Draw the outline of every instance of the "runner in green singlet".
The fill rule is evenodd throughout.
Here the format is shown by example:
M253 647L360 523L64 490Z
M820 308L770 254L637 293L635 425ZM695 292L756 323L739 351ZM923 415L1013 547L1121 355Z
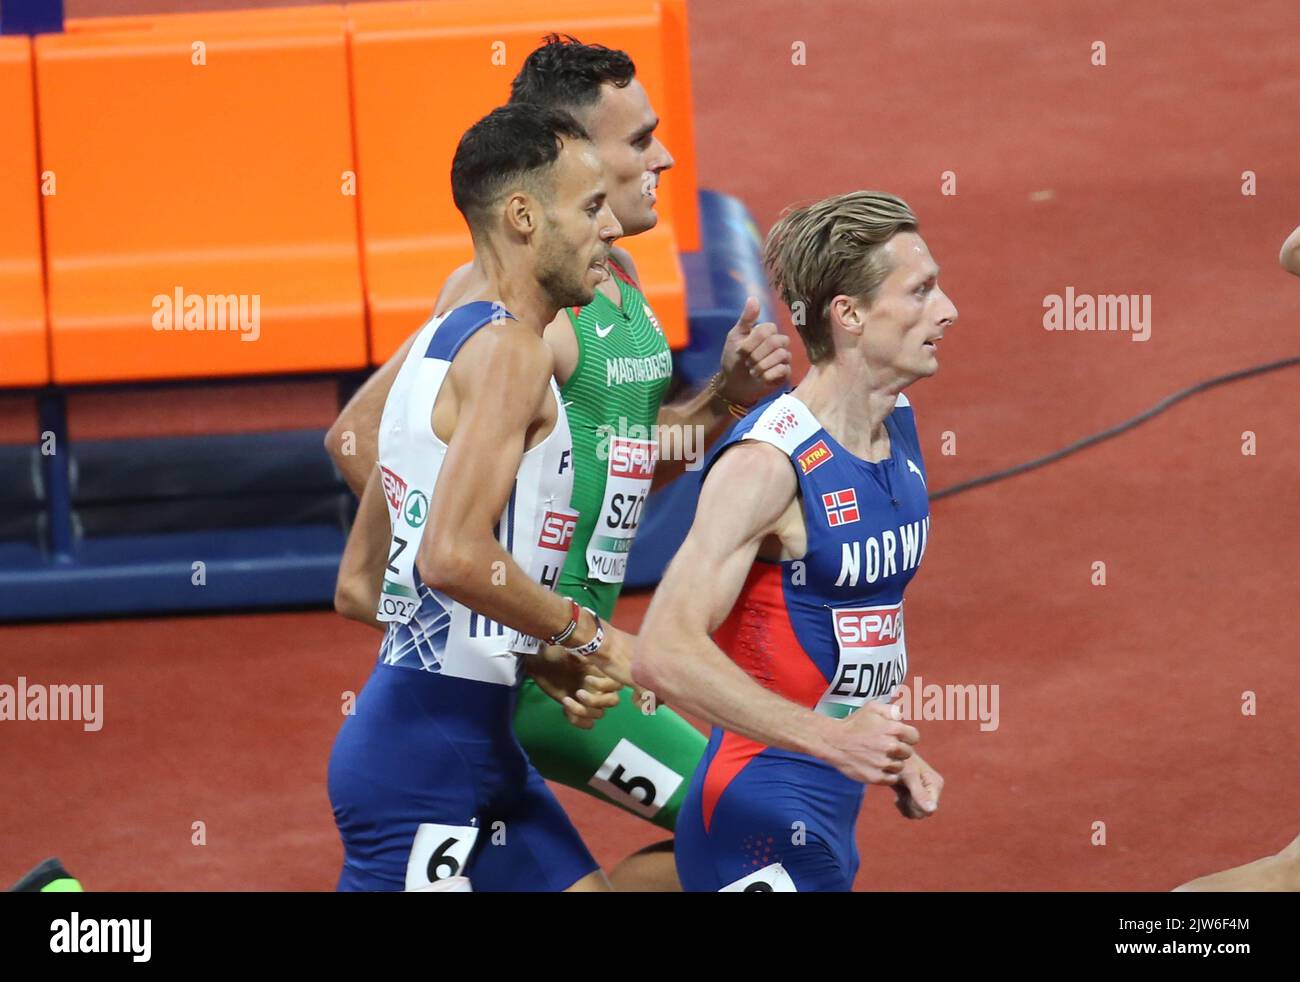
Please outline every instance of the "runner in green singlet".
M567 311L578 350L576 365L561 387L572 435L575 475L570 507L580 515L557 590L610 620L622 585L628 556L653 479L659 447L655 435L664 393L672 375L671 351L642 294L626 270L611 259L611 272L620 297L618 304L599 291L591 305ZM537 767L549 779L603 796L671 831L691 774L707 742L701 733L666 706L648 715L635 704L630 690L623 690L620 703L589 731L566 731L562 709L531 680L525 680L516 717L516 732Z
M572 430L575 472L572 506L581 515L557 589L609 619L622 586L625 563L650 485L667 482L687 466L680 449L704 450L689 434L701 431L714 440L731 420L728 405L749 405L784 382L790 373L789 340L771 324L757 324L759 304L751 298L726 340L720 372L704 390L663 406L672 368L671 353L640 287L629 255L615 248L609 276L589 306L565 311L546 329ZM540 673L522 684L515 724L520 741L544 777L586 792L671 830L690 777L704 750L706 738L668 707L646 713L627 689L601 718L573 702L556 702L566 682ZM588 130L605 165L610 206L629 237L654 228L657 179L674 161L654 135L658 120L627 54L553 35L529 57L512 87L511 100L569 110ZM328 434L326 447L351 487L360 494L374 465L379 413L406 350L405 344L355 395ZM678 889L670 841L630 857L610 874L619 889ZM474 286L468 265L451 274L434 311L449 309ZM335 599L340 613L367 621L371 609L351 609L346 595Z

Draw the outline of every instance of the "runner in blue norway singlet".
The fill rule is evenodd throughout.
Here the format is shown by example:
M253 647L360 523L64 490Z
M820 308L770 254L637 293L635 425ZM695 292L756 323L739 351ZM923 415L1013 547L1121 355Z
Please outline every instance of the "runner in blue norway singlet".
M892 444L889 458L876 464L856 457L834 440L802 402L788 393L742 420L719 452L746 438L770 443L787 454L796 473L805 522L808 549L800 561L756 561L727 620L713 638L740 667L766 687L807 708L839 719L871 700L887 701L908 674L902 595L924 555L930 523L925 472L911 405L902 393L885 424ZM865 786L811 756L773 748L714 727L704 760L694 774L677 826L677 867L686 890L850 890L858 865L855 826Z

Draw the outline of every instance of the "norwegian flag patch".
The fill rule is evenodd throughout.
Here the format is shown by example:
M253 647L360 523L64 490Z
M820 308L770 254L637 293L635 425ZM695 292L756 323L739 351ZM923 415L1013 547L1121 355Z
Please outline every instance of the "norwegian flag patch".
M832 527L859 522L859 511L855 489L849 488L823 494L822 498L828 523Z

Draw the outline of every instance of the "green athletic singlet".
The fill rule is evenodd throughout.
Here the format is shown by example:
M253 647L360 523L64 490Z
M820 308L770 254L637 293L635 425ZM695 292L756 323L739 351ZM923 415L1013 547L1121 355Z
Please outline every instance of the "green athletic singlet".
M557 590L609 619L622 586L627 560L650 486L658 444L655 423L672 371L672 353L642 292L611 259L610 267L620 291L621 307L598 291L591 305L568 310L580 350L575 371L561 389L571 430L575 471L571 508L580 515ZM544 777L596 796L672 830L692 772L705 751L707 739L672 710L662 707L650 716L633 702L631 690L623 689L619 706L607 712L591 731L569 725L561 707L525 678L514 722L521 744Z

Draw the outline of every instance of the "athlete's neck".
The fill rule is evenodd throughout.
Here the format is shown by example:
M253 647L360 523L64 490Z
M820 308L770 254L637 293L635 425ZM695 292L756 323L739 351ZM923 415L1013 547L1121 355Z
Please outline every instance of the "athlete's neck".
M884 421L893 410L900 390L896 383L888 382L862 362L837 359L812 366L793 393L813 414L832 437L853 454L868 460L879 460L889 455L890 443Z
M471 287L457 305L479 300L497 302L518 321L529 326L540 336L560 311L531 273L521 275L516 270L509 269L487 250L477 250L469 280Z
M621 290L618 279L611 266L608 277L600 283L597 289L601 293L617 308L622 309L622 297Z

